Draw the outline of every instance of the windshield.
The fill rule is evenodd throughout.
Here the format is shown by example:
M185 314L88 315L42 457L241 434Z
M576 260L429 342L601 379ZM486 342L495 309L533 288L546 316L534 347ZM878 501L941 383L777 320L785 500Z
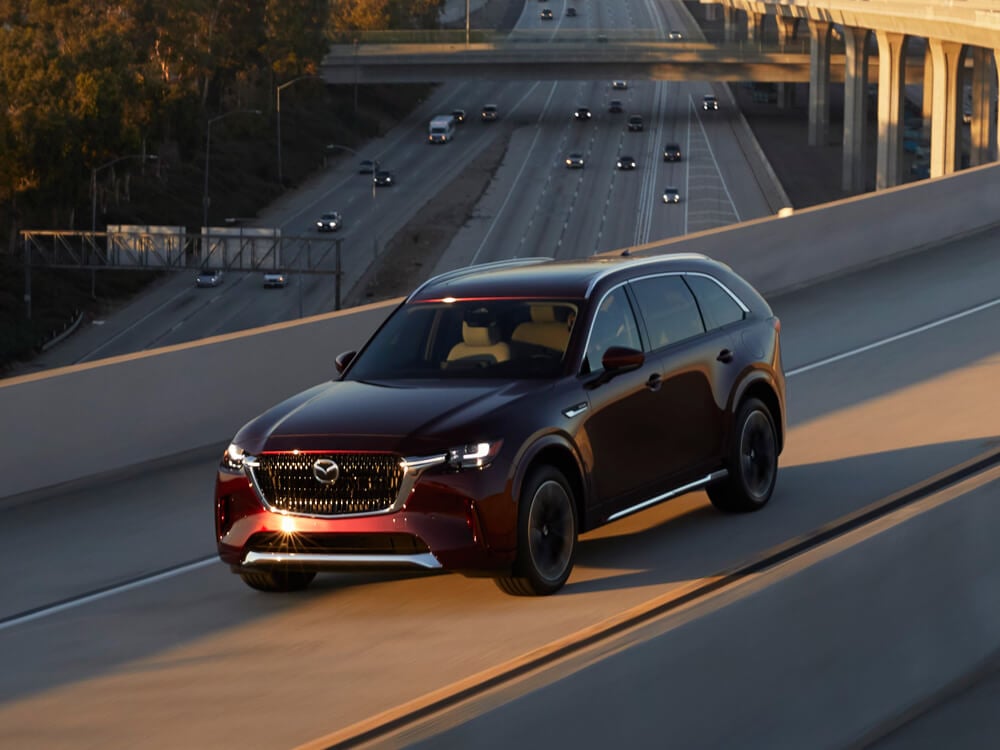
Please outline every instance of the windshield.
M408 304L397 311L353 363L345 378L349 380L496 378L511 379L556 377L560 372L579 307L577 301L534 299L471 300L437 301Z

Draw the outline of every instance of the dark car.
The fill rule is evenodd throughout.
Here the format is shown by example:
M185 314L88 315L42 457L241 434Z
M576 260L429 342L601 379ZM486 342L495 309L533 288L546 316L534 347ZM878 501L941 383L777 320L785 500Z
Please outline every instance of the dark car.
M584 168L585 162L583 154L576 152L572 152L567 155L565 162L566 167L572 169L580 169Z
M636 161L632 156L623 155L618 158L616 165L619 170L632 170L636 169Z
M455 109L451 111L451 116L453 117L456 124L464 124L466 120L466 113L464 109Z
M575 8L576 7L567 7L565 13L566 17L575 17L577 16L577 12Z
M667 204L680 202L680 191L675 187L665 187L662 197L662 201Z
M642 131L644 127L643 118L639 115L633 115L628 118L627 127L629 131Z
M592 116L590 109L585 107L579 107L574 113L574 118L578 121L589 121Z
M545 8L540 13L540 18L543 20L553 20L554 14L551 9Z
M609 101L608 110L610 113L614 113L616 114L624 112L623 106L623 102L617 99L613 99Z
M498 108L496 104L485 104L481 110L481 121L486 122L492 122L498 120Z
M373 179L376 186L391 186L395 184L395 179L391 172L387 170L379 170L375 172Z
M680 161L682 158L682 153L679 144L675 143L670 143L665 145L663 155L664 161Z
M340 230L343 226L343 220L341 214L336 211L330 211L324 213L317 219L316 224L317 231L325 232L336 231Z
M493 578L508 594L541 595L560 590L572 571L579 534L689 491L704 489L717 509L732 512L760 510L772 495L785 434L785 387L779 340L780 324L763 298L728 267L695 253L646 257L607 256L560 262L536 258L461 268L430 279L403 300L359 352L344 352L335 359L339 376L281 402L241 428L223 455L215 486L215 529L220 557L253 588L272 591L301 589L323 570L387 568L454 571Z
M702 109L706 111L717 111L719 108L719 104L715 95L704 95L702 103Z
M360 161L358 170L360 174L372 174L375 169L375 163L373 160L365 159Z
M222 283L223 277L223 271L220 269L203 269L196 277L196 287L202 288L211 287L215 287Z

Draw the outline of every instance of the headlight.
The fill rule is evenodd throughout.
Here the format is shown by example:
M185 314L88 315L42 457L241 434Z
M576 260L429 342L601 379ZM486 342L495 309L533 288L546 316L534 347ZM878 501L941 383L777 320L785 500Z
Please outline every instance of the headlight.
M221 467L225 470L237 473L242 473L247 458L244 450L233 442L227 448L223 456L221 463Z
M456 470L488 467L497 456L502 445L502 439L490 442L482 442L470 444L449 450L447 454L447 465Z

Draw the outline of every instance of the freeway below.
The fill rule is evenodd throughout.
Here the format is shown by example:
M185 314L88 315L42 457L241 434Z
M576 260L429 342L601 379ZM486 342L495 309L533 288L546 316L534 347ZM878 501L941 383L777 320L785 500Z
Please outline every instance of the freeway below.
M411 221L455 199L461 176L489 149L501 148L505 154L487 191L440 257L425 265L426 272L497 259L528 256L580 257L774 214L788 202L727 95L719 111L702 111L702 96L715 91L708 83L633 81L626 90L612 89L610 80L562 82L488 82L471 80L442 86L396 129L340 160L309 183L264 210L253 225L280 228L285 237L315 234L315 219L333 209L343 213L343 295L350 302L363 301L362 282L373 261L385 252L387 241ZM218 288L194 289L193 275L173 275L115 315L86 328L32 362L33 370L67 365L179 343L334 310L335 278L331 275L292 275L285 289L263 289L259 275L230 272ZM566 1L550 4L559 11L554 21L541 22L535 4L526 3L516 29L554 36L569 21L604 29L652 29L661 35L678 28L690 39L698 38L698 27L679 1L630 0L624 4L580 4L577 18L565 18ZM463 107L470 118L448 145L427 145L426 126L433 115ZM373 189L370 175L357 173L359 159L374 159L394 174L397 185ZM479 109L487 102L497 104L501 119L491 124L479 122ZM662 149L668 143L680 144L684 160L665 163ZM585 169L568 170L563 161L571 151L584 155ZM669 185L682 191L680 204L664 205L661 194ZM616 159L624 154L638 161L634 171L616 171ZM628 131L625 120L633 114L643 117L643 131ZM580 107L589 107L594 118L580 123L572 115ZM608 112L612 99L622 101L622 113Z
M995 340L982 334L1000 326L999 263L991 237L983 234L771 300L782 319L790 429L774 499L760 514L730 518L715 513L702 493L691 494L582 536L577 567L563 592L545 599L511 599L486 582L452 575L327 575L302 594L275 597L252 592L213 558L211 489L217 454L195 453L45 493L4 508L4 595L0 601L0 649L6 666L0 678L0 747L292 748L489 670L670 592L684 589L998 445L1000 357ZM706 699L703 715L688 718L708 729L717 725L718 706ZM762 725L780 724L782 706L772 703ZM557 719L563 722L576 708L562 704ZM806 700L812 687L805 682L797 688ZM660 732L637 744L659 744Z

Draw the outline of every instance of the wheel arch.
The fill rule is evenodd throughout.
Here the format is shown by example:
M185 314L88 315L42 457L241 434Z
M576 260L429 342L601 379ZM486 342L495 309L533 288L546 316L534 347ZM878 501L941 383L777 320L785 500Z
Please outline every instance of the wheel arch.
M512 494L515 501L520 497L524 483L533 470L540 466L547 465L556 468L566 478L572 492L577 515L578 533L587 529L586 494L583 468L579 457L570 442L562 436L550 434L533 443L518 463L518 468L515 474Z
M750 377L743 381L733 400L731 414L736 415L744 402L749 399L755 398L763 402L770 412L777 434L779 455L783 449L785 434L785 413L775 385L768 374L759 371L755 376Z

